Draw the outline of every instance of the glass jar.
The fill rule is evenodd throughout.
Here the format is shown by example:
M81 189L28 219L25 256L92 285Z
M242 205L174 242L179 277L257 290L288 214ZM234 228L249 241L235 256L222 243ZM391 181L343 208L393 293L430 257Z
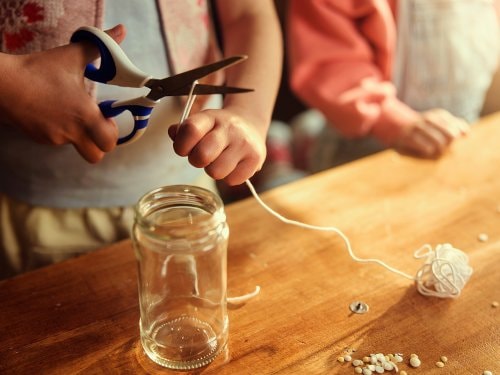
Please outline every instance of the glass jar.
M159 188L144 195L137 203L132 237L138 264L138 279L140 314L140 333L142 346L149 357L158 364L171 369L186 370L198 368L208 364L225 349L228 341L227 288L227 244L229 232L222 201L217 195L203 188L185 185L176 185Z

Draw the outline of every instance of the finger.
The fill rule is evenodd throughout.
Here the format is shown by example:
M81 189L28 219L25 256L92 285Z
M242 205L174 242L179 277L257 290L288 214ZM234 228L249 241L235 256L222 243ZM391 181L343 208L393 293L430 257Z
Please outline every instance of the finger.
M73 144L76 149L81 156L88 162L93 164L98 162L104 157L105 153L101 150L92 142L88 138L83 138L78 142Z
M116 146L119 134L118 128L114 120L111 119L101 118L92 126L86 128L87 134L91 140L101 151L106 152L112 151Z
M189 154L188 159L191 164L196 167L203 168L207 166L219 158L228 145L228 140L224 133L225 132L213 130L207 133L192 150Z
M417 129L417 133L427 140L428 142L433 144L434 148L440 153L449 145L454 138L447 133L442 131L441 127L432 124L425 120L424 122L420 123Z
M126 35L126 29L124 25L120 24L117 25L110 29L105 30L105 32L115 40L115 42L120 43L125 39Z
M190 154L193 149L204 136L213 128L214 124L213 117L208 116L202 112L191 116L182 124L179 125L175 136L174 149L177 154L181 156L186 156Z
M438 152L438 147L436 147L436 143L434 139L430 137L425 133L416 133L412 141L413 141L411 146L414 151L420 156L430 158L434 157Z
M470 130L470 126L468 122L464 119L460 117L457 117L448 112L447 111L445 115L448 119L449 123L452 124L459 133L459 135L463 135L467 134Z
M457 118L457 125L458 127L461 131L464 136L470 132L470 125L465 119L461 118Z
M427 126L433 129L437 133L440 138L445 138L449 140L453 139L459 136L460 132L453 124L450 120L444 113L434 111L429 113L424 114L424 118Z
M242 183L247 179L251 177L259 170L260 170L265 159L265 152L262 156L256 150L245 148L245 146L240 144L232 144L227 147L215 161L205 168L206 172L212 177L217 180L223 179L233 185L236 185Z
M173 140L171 141L175 141L176 136L178 128L178 124L173 124L175 125L171 125L168 127L168 131L169 137Z
M420 157L431 158L436 154L436 150L433 141L426 136L422 133L417 130L419 129L413 128L408 134L401 138L396 146L396 148L400 153L412 155Z
M80 46L84 57L84 65L92 62L101 56L98 48L95 44L88 40L82 40L77 43L70 44L73 46ZM117 43L121 43L125 38L126 34L126 30L123 25L119 24L110 29L104 31L113 38Z
M464 134L468 131L468 127L467 123L464 119L457 117L453 116L450 112L442 109L438 109L424 113L424 117L428 122L429 124L433 126L449 138L456 138Z
M243 183L254 175L258 169L255 167L255 163L250 159L244 159L234 168L232 172L225 177L224 180L228 185L233 186L239 185Z
M115 148L119 135L118 128L114 120L110 118L105 118L98 106L89 96L81 99L81 106L79 107L81 111L77 113L76 127L71 127L68 132L68 137L73 144L78 144L82 142L91 142L100 150L104 152L109 152Z
M206 173L214 179L219 180L223 179L229 175L237 166L240 161L240 157L234 147L229 146L220 154L218 158L213 161L212 163L205 167Z

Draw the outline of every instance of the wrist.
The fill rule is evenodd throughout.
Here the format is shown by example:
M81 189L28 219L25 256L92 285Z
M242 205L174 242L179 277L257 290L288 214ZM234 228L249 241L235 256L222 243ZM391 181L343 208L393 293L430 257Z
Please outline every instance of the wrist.
M241 118L247 123L251 124L252 126L262 138L265 140L267 133L269 127L271 122L271 114L266 113L266 111L262 110L257 107L250 108L248 105L244 105L225 100L223 108L227 111Z
M421 120L421 115L416 111L395 98L386 100L382 106L382 112L372 129L371 134L381 142L387 146L391 146L395 145L404 132L406 128L412 124Z

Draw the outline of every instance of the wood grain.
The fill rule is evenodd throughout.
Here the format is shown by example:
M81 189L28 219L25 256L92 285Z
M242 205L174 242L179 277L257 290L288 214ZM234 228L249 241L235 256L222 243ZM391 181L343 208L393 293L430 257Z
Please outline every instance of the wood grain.
M201 371L205 374L354 374L352 366L335 361L346 347L356 348L355 358L372 353L417 353L423 362L420 368L408 370L410 374L481 374L484 369L500 373L499 308L492 308L491 302L500 300L500 180L497 175L500 168L500 113L483 119L466 138L459 140L445 157L437 161L417 160L388 151L310 177L265 193L261 196L272 207L286 217L315 225L336 226L348 236L357 256L378 258L414 276L422 261L413 259L413 252L424 244L451 243L468 254L474 273L460 297L454 300L425 297L419 294L412 282L373 264L360 264L351 260L341 239L335 233L311 231L282 223L267 213L251 198L226 206L230 235L228 266L228 293L234 296L252 291L257 284L262 288L260 295L240 308L230 310L230 337L229 352ZM0 374L148 374L166 371L146 359L139 342L136 266L131 242L125 241L93 253L4 281L0 283ZM350 313L349 303L360 299L369 305L370 311L363 315ZM442 354L450 359L444 368L438 370L434 365ZM485 243L477 240L482 232L490 237Z

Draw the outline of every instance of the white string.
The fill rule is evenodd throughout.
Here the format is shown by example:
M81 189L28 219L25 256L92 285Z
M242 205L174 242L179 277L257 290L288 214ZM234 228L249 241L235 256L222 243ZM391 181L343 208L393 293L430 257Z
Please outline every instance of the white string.
M196 98L196 95L194 95L194 91L195 87L198 83L198 80L194 80L192 84L186 103L184 107L183 112L179 121L179 126L181 126L189 115L190 112L192 108L192 106Z
M260 293L260 286L256 286L254 291L240 296L230 297L226 297L227 305L236 307L237 306L245 303L256 296ZM179 127L181 126L189 115L196 97L194 94L194 90L197 84L198 84L198 80L195 80L192 84L188 97L181 116L179 122Z
M260 286L256 286L254 291L240 296L234 297L227 297L227 303L232 306L237 306L244 303L258 295L260 292Z
M348 252L352 259L358 262L365 263L376 263L387 269L408 279L414 280L414 277L404 272L398 270L377 259L363 259L356 256L353 251L348 237L339 229L335 227L319 226L312 225L289 219L284 217L272 209L260 198L251 182L247 179L245 182L254 197L261 206L272 215L279 219L281 221L289 224L308 229L322 231L329 231L337 233L345 243Z
M382 261L377 259L363 259L356 256L353 251L348 237L339 229L335 227L321 226L317 226L304 223L286 218L272 209L260 198L251 182L247 179L245 183L258 203L270 214L285 223L308 229L322 231L329 231L337 233L345 243L348 252L352 259L361 263L375 263L394 273L411 280L415 281L417 285L417 289L422 295L443 298L457 298L473 272L472 268L468 264L468 256L460 250L455 248L450 244L437 245L435 252L429 244L424 245L413 254L416 259L420 258L427 257L425 264L419 269L415 277L388 265ZM424 254L422 250L428 250Z
M396 274L413 281L417 284L417 289L422 295L443 298L457 298L473 272L472 268L468 264L468 256L460 250L455 248L450 244L437 245L435 251L428 243L413 253L417 259L426 257L426 261L414 277L387 264L379 259L371 258L360 258L354 254L348 237L338 228L331 226L316 226L289 219L281 215L269 207L259 196L250 180L245 180L246 184L255 199L269 213L284 223L312 230L335 232L343 240L350 256L355 261L361 263L375 263ZM179 127L189 115L195 99L194 89L199 81L194 81L191 88L183 113L179 122ZM261 288L257 286L254 292L241 296L228 298L228 303L244 303L259 294Z

